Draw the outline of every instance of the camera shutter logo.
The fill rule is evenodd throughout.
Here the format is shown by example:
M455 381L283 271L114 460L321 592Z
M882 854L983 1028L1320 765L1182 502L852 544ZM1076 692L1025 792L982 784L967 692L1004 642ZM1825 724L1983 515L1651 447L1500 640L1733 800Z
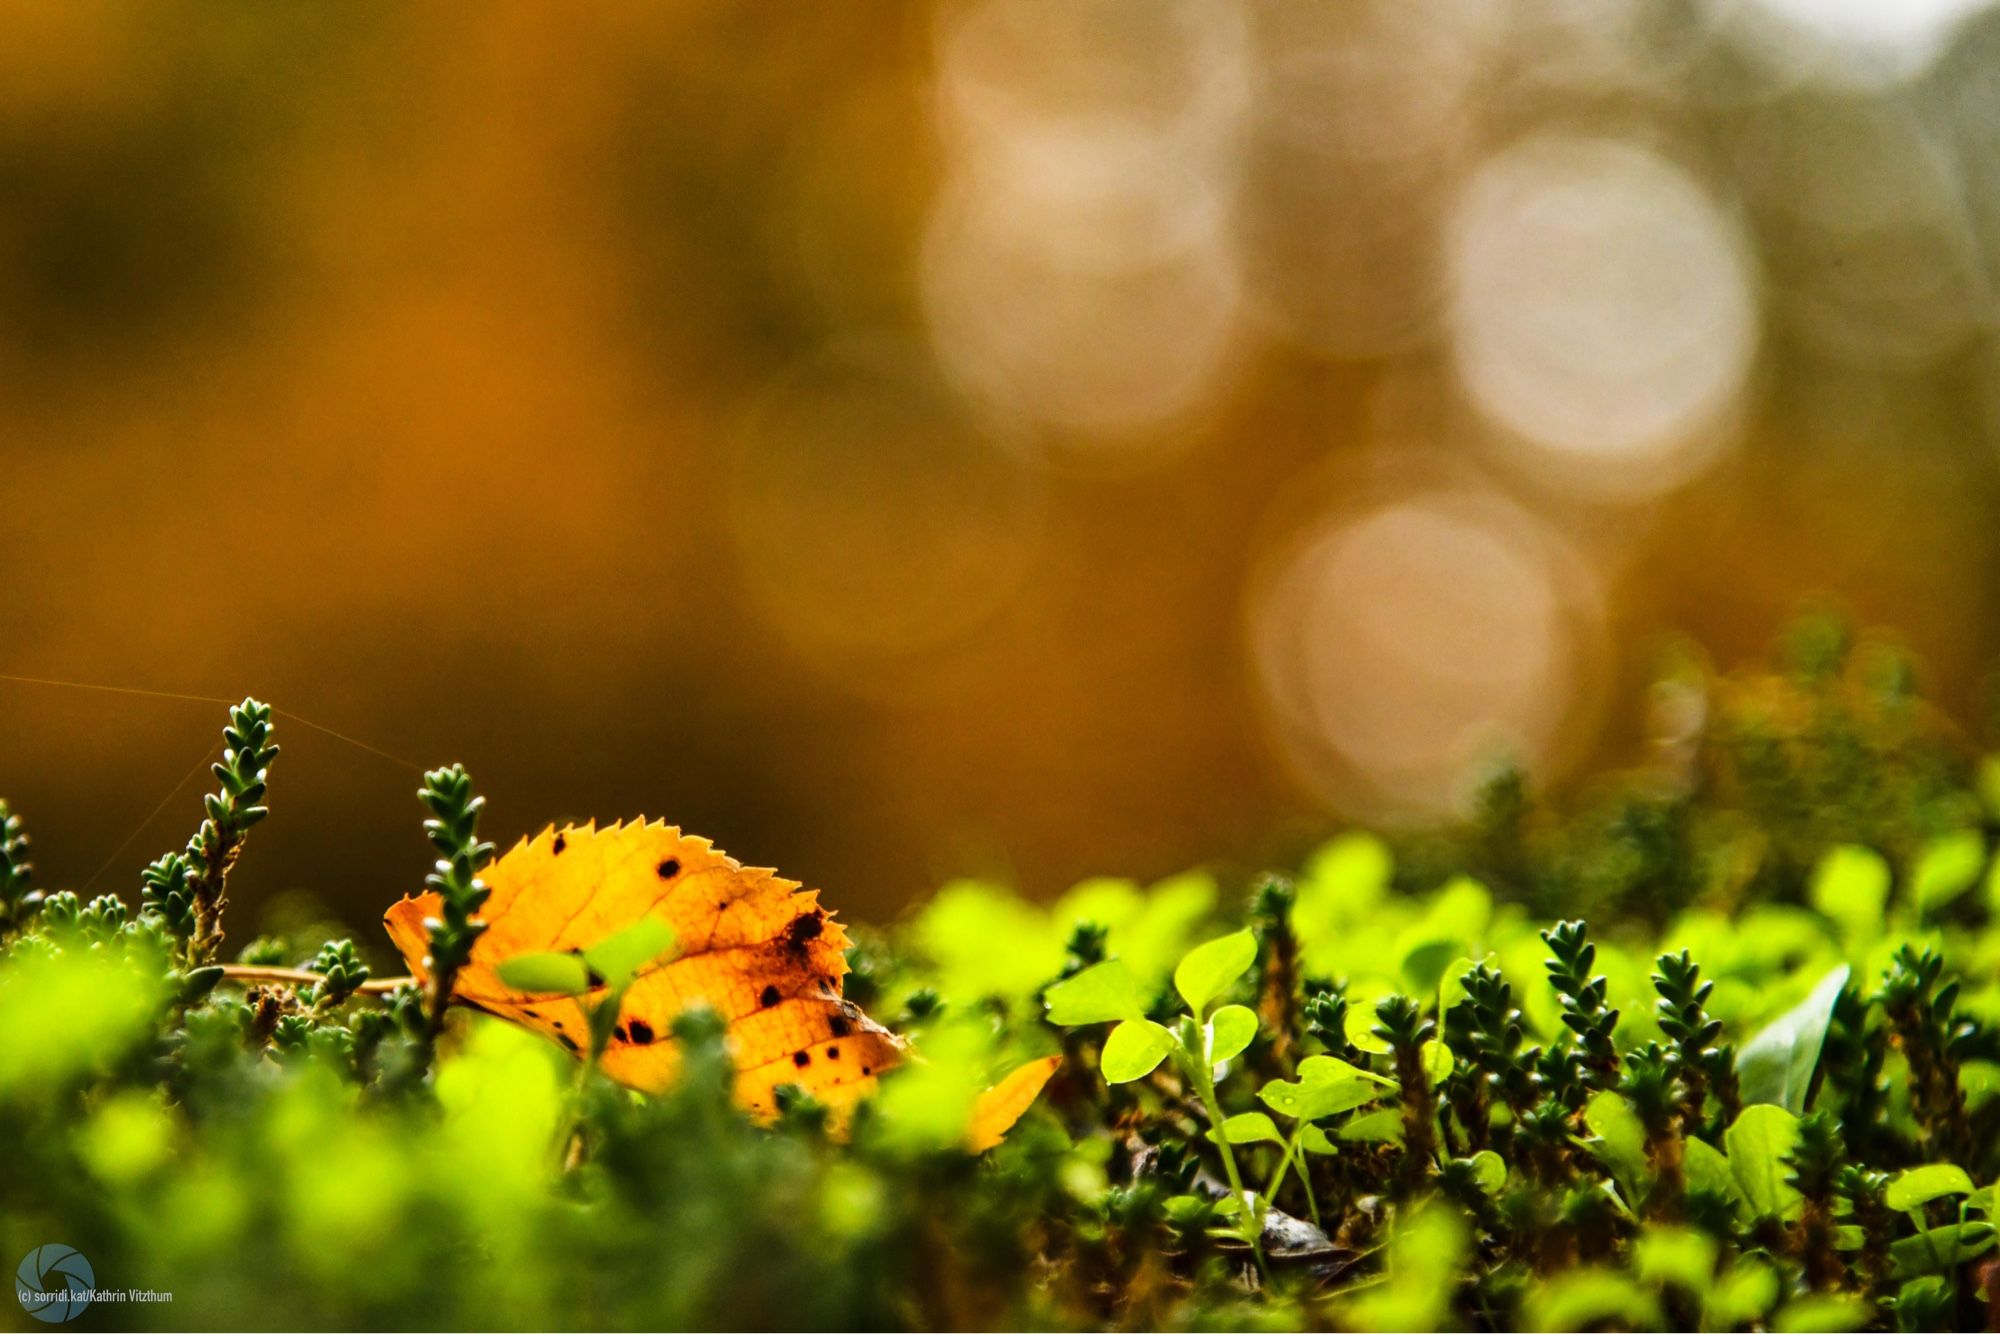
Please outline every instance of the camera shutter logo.
M73 1247L60 1244L48 1244L36 1248L21 1261L17 1271L17 1296L28 1314L47 1323L65 1323L75 1319L90 1305L95 1283L94 1272L88 1260Z

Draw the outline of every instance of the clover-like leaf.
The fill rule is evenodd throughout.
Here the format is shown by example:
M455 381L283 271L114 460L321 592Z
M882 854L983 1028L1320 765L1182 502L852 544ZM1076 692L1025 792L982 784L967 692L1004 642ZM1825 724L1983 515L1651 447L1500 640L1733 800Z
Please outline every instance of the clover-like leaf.
M1911 875L1912 899L1921 912L1946 907L1976 883L1986 863L1986 850L1983 836L1975 829L1964 829L1932 840L1920 851Z
M1884 1199L1889 1208L1904 1212L1918 1208L1933 1199L1948 1195L1971 1194L1975 1185L1963 1168L1953 1164L1931 1164L1908 1169L1900 1173L1888 1186Z
M1212 1141L1239 1144L1264 1142L1282 1144L1284 1140L1269 1116L1261 1112L1245 1112L1227 1118L1220 1127L1209 1130L1207 1134Z
M1787 1182L1787 1158L1799 1140L1798 1119L1782 1107L1766 1103L1746 1106L1725 1134L1728 1162L1753 1215L1782 1217L1797 1209L1803 1200L1798 1190Z
M1218 1065L1238 1055L1248 1047L1256 1034L1258 1025L1255 1013L1246 1006L1230 1005L1219 1008L1211 1017L1206 1027L1206 1047L1211 1065Z
M1497 1196L1504 1187L1508 1177L1508 1170L1504 1160L1495 1150L1487 1149L1480 1151L1469 1158L1474 1179L1484 1192L1491 1196Z
M1585 1123L1595 1136L1585 1144L1622 1185L1630 1186L1645 1179L1647 1172L1646 1136L1643 1125L1631 1104L1620 1094L1606 1090L1595 1095L1585 1108Z
M590 970L580 955L566 952L530 952L501 961L497 967L498 976L506 985L519 991L542 994L579 995L591 989Z
M1314 1056L1300 1063L1297 1081L1270 1081L1259 1092L1259 1098L1274 1111L1296 1120L1313 1121L1359 1107L1380 1097L1394 1082L1359 1069L1334 1057Z
M1826 852L1815 867L1809 886L1809 898L1814 908L1840 924L1850 936L1865 937L1881 927L1892 879L1888 863L1872 849L1854 845L1839 845Z
M1892 1278L1905 1279L1921 1275L1946 1272L1967 1260L1983 1254L1995 1245L1996 1231L1992 1224L1980 1220L1953 1224L1921 1232L1891 1243Z
M672 926L659 917L648 915L584 952L585 962L612 988L622 988L641 970L667 956L676 948L676 935Z
M1106 1038L1101 1055L1101 1070L1108 1083L1123 1083L1143 1078L1156 1068L1174 1046L1174 1039L1170 1031L1158 1024L1141 1018L1121 1021Z
M1398 1108L1385 1108L1353 1118L1339 1129L1338 1138L1343 1141L1358 1142L1385 1142L1402 1143L1404 1136L1402 1114Z
M1420 1050L1419 1060L1430 1086L1435 1087L1449 1077L1454 1066L1454 1059L1450 1050L1440 1041L1433 1039L1425 1042Z
M1067 1027L1140 1018L1142 1008L1131 973L1124 961L1115 959L1098 964L1048 988L1044 1000L1050 1022Z
M1174 973L1174 984L1191 1011L1198 1016L1205 1014L1207 1007L1249 969L1257 956L1257 942L1252 932L1245 929L1198 946L1184 956Z

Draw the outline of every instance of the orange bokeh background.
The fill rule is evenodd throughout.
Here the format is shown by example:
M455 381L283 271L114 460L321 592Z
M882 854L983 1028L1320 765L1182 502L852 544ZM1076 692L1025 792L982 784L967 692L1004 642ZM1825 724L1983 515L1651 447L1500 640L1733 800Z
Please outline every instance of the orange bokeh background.
M993 875L1047 895L1090 873L1154 876L1197 861L1254 869L1347 822L1449 816L1481 759L1506 751L1552 788L1633 751L1640 683L1664 634L1686 633L1724 665L1760 651L1802 599L1822 593L1908 637L1949 712L1974 721L2000 624L1994 275L2000 251L2000 16L1969 0L1887 8L1777 0L1653 3L1056 4L144 6L0 3L0 403L7 674L268 701L415 764L465 761L505 842L552 819L660 815L820 886L851 915L886 918L949 875ZM43 886L133 891L140 865L184 840L200 810L192 780L149 819L220 728L218 705L0 682L0 787L32 825ZM285 720L272 808L233 884L248 909L303 889L364 924L426 869L411 768Z

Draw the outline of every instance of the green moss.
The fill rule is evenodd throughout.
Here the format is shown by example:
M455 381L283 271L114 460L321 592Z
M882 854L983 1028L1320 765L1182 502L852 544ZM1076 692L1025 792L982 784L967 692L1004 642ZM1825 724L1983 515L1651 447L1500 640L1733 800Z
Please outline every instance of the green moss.
M927 1059L893 1071L841 1138L811 1099L785 1095L775 1126L753 1127L734 1106L720 1025L697 1013L682 1019L683 1078L663 1096L638 1097L530 1034L381 982L382 941L331 941L307 959L260 940L251 963L309 967L300 984L226 979L208 961L225 906L221 879L261 810L270 717L246 701L201 834L149 869L131 899L30 893L20 817L0 806L0 1258L61 1242L87 1254L101 1287L172 1291L172 1303L100 1303L86 1320L133 1327L1983 1328L1988 1318L2000 1145L2000 939L1987 823L1974 764L1926 726L1907 681L1837 636L1801 634L1786 674L1706 681L1708 728L1566 809L1536 798L1516 774L1495 781L1473 827L1388 839L1347 832L1283 875L1230 889L1199 873L1153 886L1093 880L1046 909L995 886L956 882L900 929L860 933L853 992L916 1036ZM430 941L444 972L480 931L481 806L461 768L429 774L424 793L444 909ZM975 1095L999 1070L1052 1051L1066 1063L1000 1149L976 1159L957 1149Z

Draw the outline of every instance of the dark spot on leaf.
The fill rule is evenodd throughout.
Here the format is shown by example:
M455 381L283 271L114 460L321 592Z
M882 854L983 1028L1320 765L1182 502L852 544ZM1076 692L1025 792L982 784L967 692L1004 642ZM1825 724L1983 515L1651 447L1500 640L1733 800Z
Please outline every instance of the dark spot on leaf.
M660 878L665 879L671 878L681 870L681 864L677 859L669 858L660 862L656 869Z
M768 1008L776 1005L780 999L780 993L778 988L773 984L765 987L761 993L759 999L761 1007Z
M575 1040L564 1033L559 1032L557 1036L560 1042L571 1052L577 1052L579 1048Z
M807 943L821 936L824 928L824 911L816 910L810 913L803 914L793 919L786 929L787 943L792 949L802 951Z
M826 1055L829 1060L836 1060L839 1058L839 1047L836 1045L830 1045L827 1049Z
M861 1068L861 1073L863 1077L869 1077L872 1073L871 1067L864 1064Z
M559 855L565 851L567 845L566 838L562 833L558 833L555 838L552 845L552 855Z
M830 1029L834 1037L846 1037L851 1030L851 1026L845 1016L837 1015L830 1020Z
M614 1036L620 1041L628 1041L628 1035L625 1024L619 1024L613 1030Z
M629 1022L630 1040L639 1045L648 1045L654 1040L654 1033L649 1024L643 1020L635 1019Z
M804 1067L808 1065L810 1061L810 1056L808 1052L804 1050L800 1050L794 1053L793 1059L796 1066L800 1067Z

